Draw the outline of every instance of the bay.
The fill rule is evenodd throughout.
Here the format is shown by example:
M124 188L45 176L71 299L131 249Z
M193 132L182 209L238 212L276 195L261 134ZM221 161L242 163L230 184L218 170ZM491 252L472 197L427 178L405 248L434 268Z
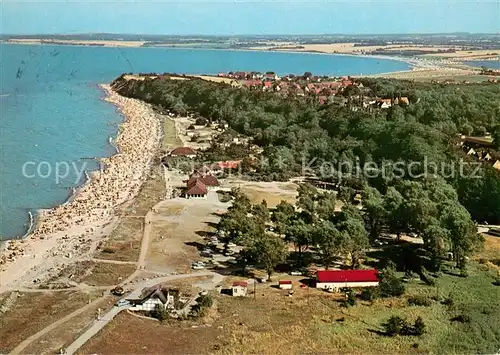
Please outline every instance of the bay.
M66 201L74 189L85 181L82 169L89 171L97 168L97 162L87 158L110 156L116 151L109 143L109 137L115 136L122 117L117 113L112 105L102 101L103 94L98 87L98 83L108 83L124 72L142 73L159 72L202 74L213 74L230 71L274 71L280 74L300 74L309 71L315 74L336 75L363 75L408 70L409 64L398 60L337 55L217 50L150 48L116 48L73 46L0 44L0 237L7 238L24 235L29 224L28 212L36 213L39 209L50 208ZM56 168L60 175L66 175L66 166L70 167L65 178L56 178Z

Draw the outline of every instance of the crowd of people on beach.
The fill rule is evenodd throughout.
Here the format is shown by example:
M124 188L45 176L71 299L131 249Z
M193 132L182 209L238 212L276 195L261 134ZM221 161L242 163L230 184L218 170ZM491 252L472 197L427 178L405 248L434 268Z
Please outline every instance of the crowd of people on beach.
M9 247L2 251L0 258L4 266L14 261L24 254L30 241L55 238L58 240L57 247L60 253L67 255L68 251L78 249L77 243L85 236L89 236L112 220L115 207L133 198L138 192L146 176L159 143L161 135L161 128L160 123L151 109L148 105L140 101L123 97L117 94L108 86L102 86L107 93L106 101L115 104L125 118L117 138L114 142L118 151L115 155L101 160L101 170L90 173L90 179L75 194L67 203L48 210L41 211L37 219L36 227L26 240L13 241ZM34 259L37 254L53 254L52 250L42 250L29 250Z
M52 233L62 231L76 225L90 225L107 220L110 216L114 207L128 200L136 195L142 183L145 171L149 167L154 151L157 147L160 134L159 124L146 113L150 109L144 104L138 101L120 96L110 90L110 95L106 100L120 107L126 119L121 128L120 133L115 142L118 149L118 153L109 158L102 159L101 169L90 174L91 178L77 193L72 200L68 203L43 212L39 217L37 227L33 233L33 237L45 236Z

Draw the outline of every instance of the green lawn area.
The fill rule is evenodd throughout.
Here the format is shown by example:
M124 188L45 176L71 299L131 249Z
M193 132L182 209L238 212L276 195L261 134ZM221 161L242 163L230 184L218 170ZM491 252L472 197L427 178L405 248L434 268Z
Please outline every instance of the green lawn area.
M355 306L347 308L341 306L340 296L314 289L300 289L296 286L293 297L286 297L288 293L261 283L257 288L257 297L250 296L242 300L225 296L217 299L219 316L214 323L223 326L223 331L217 341L219 354L232 354L236 353L295 354L311 353L332 354L449 354L496 353L500 347L500 287L492 285L495 273L483 265L471 262L467 278L444 273L438 278L435 286L429 286L420 281L413 281L407 284L407 293L399 298L378 299L372 302L359 300ZM425 334L421 336L387 336L381 324L394 315L402 316L412 324L419 315L423 318L426 328ZM427 295L432 303L428 306L409 306L408 298L415 295ZM459 315L467 315L470 319L469 324L451 320ZM455 301L451 306L442 302L451 294ZM289 277L276 275L275 280Z
M326 323L319 321L310 325L314 340L323 343L329 343L338 351L353 353L435 353L439 354L494 353L500 349L500 287L493 285L494 273L482 265L472 263L469 268L469 276L465 278L444 273L437 281L435 287L428 286L419 281L408 284L407 295L399 299L376 300L372 305L364 302L346 310L343 322ZM426 332L422 337L404 336L390 337L376 333L384 330L379 325L393 315L404 317L411 323L419 316L423 318L427 328ZM425 295L433 299L431 306L409 306L406 300L410 295ZM467 323L461 323L451 319L460 315L467 315L471 320ZM446 305L441 302L451 294L454 301L453 305Z

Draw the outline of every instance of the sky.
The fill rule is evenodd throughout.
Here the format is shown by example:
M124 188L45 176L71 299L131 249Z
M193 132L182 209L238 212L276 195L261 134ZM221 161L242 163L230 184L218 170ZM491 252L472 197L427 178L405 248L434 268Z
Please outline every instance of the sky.
M469 32L474 33L500 33L500 0L421 0L415 1L399 0L324 0L320 1L276 0L175 0L117 0L113 1L81 0L0 0L0 11L1 33L6 34L53 34L108 33L184 35L202 34L206 35L297 34L380 34Z

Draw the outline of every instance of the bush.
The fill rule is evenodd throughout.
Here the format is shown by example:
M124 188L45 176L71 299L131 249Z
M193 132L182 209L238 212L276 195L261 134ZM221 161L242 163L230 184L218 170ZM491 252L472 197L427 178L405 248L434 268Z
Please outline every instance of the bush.
M208 295L200 295L196 300L197 303L201 305L201 307L208 308L210 308L213 304L213 300L211 296L207 294Z
M198 117L195 122L196 125L200 125L205 126L208 122L208 120L206 118L202 117Z
M453 295L450 293L442 302L442 304L447 306L452 307L455 303Z
M196 300L197 303L191 308L190 316L195 317L203 317L205 314L207 309L211 307L213 304L213 300L211 296L207 294L208 295L200 295Z
M408 304L414 306L421 306L428 307L432 305L432 299L427 296L423 295L413 295L415 296L410 296L408 299Z
M382 325L384 328L387 335L393 336L397 335L410 336L422 336L425 332L425 324L423 320L420 316L416 319L413 325L409 324L404 318L397 316L392 316Z
M360 297L363 300L367 301L371 301L379 297L380 293L380 292L378 287L367 287L362 290Z
M347 289L345 292L346 301L345 299L344 305L345 307L354 306L356 303L356 297L354 291L351 289Z
M401 334L403 330L407 325L406 320L401 317L397 316L391 316L383 325L385 331L388 335L393 336Z
M426 284L431 286L435 286L436 282L434 278L429 274L425 268L422 268L420 275L421 280L425 282Z
M471 320L469 316L464 314L460 314L460 315L454 317L450 320L453 321L463 323L470 323Z
M500 286L500 277L497 277L497 278L493 283L494 286Z
M389 297L400 296L404 294L405 290L405 286L403 282L398 278L393 269L383 269L381 276L382 279L379 285L380 293L382 297Z
M168 314L167 310L158 304L157 304L154 310L154 311L151 312L152 317L156 318L157 319L162 322L168 318Z
M424 334L425 332L425 324L422 318L420 316L415 320L414 327L415 335L418 336L420 336Z

